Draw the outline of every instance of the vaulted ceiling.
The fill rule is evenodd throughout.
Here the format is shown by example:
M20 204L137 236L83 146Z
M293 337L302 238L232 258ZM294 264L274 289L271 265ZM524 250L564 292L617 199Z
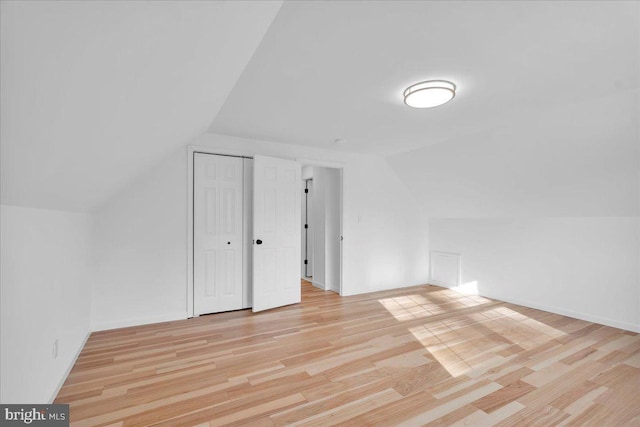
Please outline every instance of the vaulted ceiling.
M206 130L221 107L281 6L281 1L230 2L130 1L47 1L1 2L1 85L2 203L66 210L91 211L174 148L183 146Z
M525 132L532 117L552 117L555 110L571 115L572 105L598 105L598 99L624 99L613 107L636 108L640 76L640 5L635 2L419 2L415 1L237 2L99 2L3 1L1 15L1 91L2 203L86 212L95 208L169 153L206 131L339 150L388 155L399 172L410 166L401 176L422 199L422 182L433 177L419 174L416 155L428 158L427 147L444 144L472 147L476 136L499 132L507 123ZM431 78L453 79L459 87L455 101L433 110L412 110L403 104L401 94L406 85ZM627 119L605 123L597 129L613 128ZM583 107L593 113L585 118L597 117L602 108ZM534 144L535 137L522 139L522 144ZM341 146L332 143L337 138L349 141ZM567 130L580 133L580 125Z
M331 148L334 140L340 138L348 140L337 149L385 154L401 152L492 129L526 115L638 88L640 72L638 57L640 20L638 3L554 1L550 2L362 1L328 2L286 2L210 128L214 132ZM454 102L429 110L414 110L403 105L402 92L409 84L434 78L449 79L459 86Z

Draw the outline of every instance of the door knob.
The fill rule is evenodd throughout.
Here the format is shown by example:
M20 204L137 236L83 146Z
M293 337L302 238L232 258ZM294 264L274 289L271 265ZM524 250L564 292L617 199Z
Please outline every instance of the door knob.
M263 244L262 243L262 240L258 239L257 241L256 239L256 244L259 245Z

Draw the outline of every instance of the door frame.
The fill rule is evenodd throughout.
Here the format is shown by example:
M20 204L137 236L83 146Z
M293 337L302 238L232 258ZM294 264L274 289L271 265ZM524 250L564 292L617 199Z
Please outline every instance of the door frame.
M304 255L301 266L301 271L304 270L302 277L303 279L307 280L307 278L312 277L312 269L311 270L311 275L309 275L309 266L313 267L312 257L309 256L309 208L309 182L313 183L313 178L303 178L304 184L304 214L302 234L304 232L304 246L302 249Z
M340 221L340 234L341 238L340 242L339 261L339 287L338 294L342 296L343 294L344 249L344 212L345 190L345 182L347 174L347 169L345 164L340 162L329 161L304 158L296 158L295 160L304 165L316 166L321 167L336 169L340 170L340 193L339 197L340 207L339 215Z
M194 314L198 315L244 309L247 290L247 263L245 258L246 239L251 230L245 226L250 207L245 206L245 195L248 191L246 179L246 163L251 161L240 157L209 154L194 152L194 193L193 208L194 232L193 237L194 269ZM213 258L215 279L213 295L206 293L209 260L208 262L205 253L205 245L216 254ZM230 189L233 195L233 213L230 217L224 196ZM229 276L222 271L230 268L225 262L229 249L233 249L233 265L230 269L233 273ZM214 212L210 212L208 208L209 195L205 194L214 187ZM216 224L213 230L209 230L209 221L206 215L212 215ZM233 224L233 231L224 230L225 218ZM232 284L234 292L230 296L222 289ZM216 172L215 177L210 177L208 168L213 165ZM233 180L224 174L230 170L234 171ZM226 243L233 246L226 246L222 240L230 240Z
M241 154L236 150L229 150L222 148L188 145L187 148L187 290L186 288L187 302L186 312L188 318L196 317L194 310L194 216L194 157L196 153L215 155L236 157L246 159L253 159L253 157Z
M194 155L196 152L206 154L240 157L247 159L253 159L253 154L263 154L269 156L274 156L297 161L304 165L309 165L341 169L342 171L342 177L340 225L342 239L340 249L340 287L339 294L342 295L344 290L343 285L344 231L344 218L345 182L347 178L347 168L344 163L314 159L284 156L279 153L268 152L260 153L255 150L249 150L241 148L230 149L222 147L218 147L195 145L187 145L187 228L186 232L187 244L187 281L186 285L187 305L186 310L187 318L194 318L194 269L193 271L194 250L193 246L194 240L193 201L194 203L194 184L193 180L194 164Z

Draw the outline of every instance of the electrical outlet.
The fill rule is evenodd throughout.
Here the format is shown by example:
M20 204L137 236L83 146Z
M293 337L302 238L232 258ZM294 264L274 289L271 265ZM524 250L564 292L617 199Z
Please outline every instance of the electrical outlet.
M53 344L52 355L53 359L56 359L58 356L58 339L55 339L54 343Z

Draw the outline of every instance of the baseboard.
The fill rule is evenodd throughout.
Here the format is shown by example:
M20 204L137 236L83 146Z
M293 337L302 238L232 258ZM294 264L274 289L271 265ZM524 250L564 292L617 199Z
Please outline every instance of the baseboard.
M322 290L327 290L325 289L325 285L324 283L320 283L312 280L311 282L313 286L314 286Z
M515 298L486 295L486 297L514 304L549 312L577 319L599 324L625 330L633 332L640 332L640 325L635 325L631 323L623 322L617 320L590 314L578 312L562 308L542 304L532 303Z
M67 368L54 392L49 400L49 403L52 404L63 386L66 380L74 366L79 356L91 334L91 332L87 332L87 333L78 349L77 350L75 355Z
M118 321L99 322L94 324L92 328L93 331L100 331L120 328L166 322L169 321L182 320L187 319L187 314L184 312L176 312L167 314L137 318Z
M347 296L360 295L370 293L386 291L397 289L409 288L419 286L424 286L429 282L425 281L424 282L409 284L402 285L398 285L382 286L364 290L360 292L344 292L344 288L340 295L343 296ZM441 287L446 287L445 285Z
M522 306L565 316L594 323L634 332L640 333L640 325L635 325L632 323L624 322L600 316L578 312L558 307L535 303L520 299L496 294L483 292L484 293L479 293L480 296ZM445 286L434 283L432 284L443 287L450 288L449 286Z
M451 288L455 287L456 286L443 281L435 280L430 280L429 283L440 287Z

